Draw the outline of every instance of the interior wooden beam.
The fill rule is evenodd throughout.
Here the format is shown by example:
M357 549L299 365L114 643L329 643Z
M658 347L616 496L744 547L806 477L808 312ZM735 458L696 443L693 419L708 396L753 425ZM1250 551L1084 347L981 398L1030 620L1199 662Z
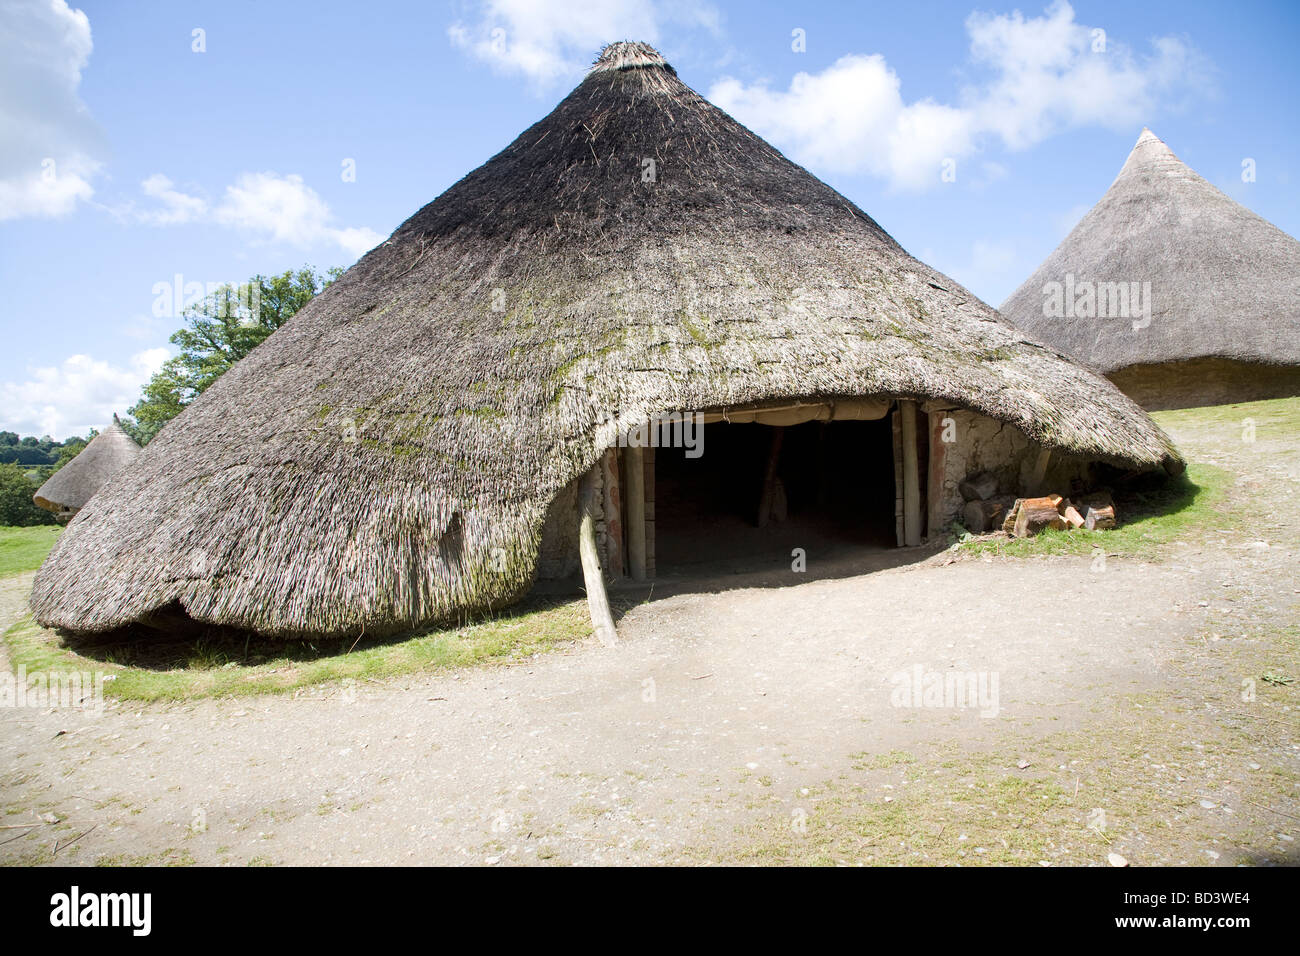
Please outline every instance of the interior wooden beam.
M760 528L766 526L769 520L772 508L777 472L785 430L783 426L772 426L773 435L770 442L757 518L757 523Z

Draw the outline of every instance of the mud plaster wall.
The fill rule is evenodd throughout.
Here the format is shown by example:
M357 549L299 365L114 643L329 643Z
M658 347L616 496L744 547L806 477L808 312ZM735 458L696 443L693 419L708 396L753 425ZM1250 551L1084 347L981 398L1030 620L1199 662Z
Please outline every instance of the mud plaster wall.
M558 494L549 507L541 536L537 573L539 579L563 579L576 574L580 566L580 559L578 547L578 493L579 479L575 479ZM598 545L603 549L603 516L598 515L597 528ZM602 497L599 493L596 497L598 509ZM597 482L599 486L599 472L597 468Z
M928 529L929 536L944 533L952 522L960 520L964 500L957 485L969 476L986 470L998 478L998 494L1022 496L1051 492L1067 495L1088 481L1089 465L1086 460L1053 452L1045 476L1039 487L1030 487L1041 446L1031 441L1016 427L965 409L933 405L926 408L937 428L941 430L943 419L950 417L952 441L946 442L940 504L936 516L935 527ZM932 489L927 489L927 496L934 493Z
M1149 410L1195 407L1274 398L1300 394L1300 366L1274 366L1213 358L1205 358L1181 362L1132 366L1113 373L1108 377L1124 393Z

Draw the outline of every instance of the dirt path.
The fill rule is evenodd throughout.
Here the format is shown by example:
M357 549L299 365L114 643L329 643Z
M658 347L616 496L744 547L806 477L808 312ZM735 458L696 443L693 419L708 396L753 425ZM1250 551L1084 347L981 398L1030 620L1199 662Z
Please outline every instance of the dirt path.
M0 709L0 806L10 824L53 812L60 820L0 846L0 862L351 863L646 863L745 859L849 861L902 860L1105 863L1107 852L1124 852L1134 863L1295 862L1300 767L1295 688L1264 684L1253 702L1241 701L1241 683L1268 667L1295 668L1297 534L1293 519L1278 518L1244 538L1187 542L1160 563L1113 558L1099 574L1087 558L970 560L783 587L676 596L637 607L621 621L622 647L588 645L520 666L321 690L316 695L115 707L98 718L69 710ZM1189 455L1236 471L1242 496L1262 485L1300 484L1300 461L1292 438L1240 448L1222 434L1174 435ZM925 672L997 675L997 707L894 707L895 674ZM1063 587L1092 596L1085 614L1073 603L1017 610L1017 594L1058 595ZM0 624L5 626L30 578L0 585ZM992 799L1008 787L1019 788L1010 804ZM1106 826L1094 826L1097 808L1111 808Z

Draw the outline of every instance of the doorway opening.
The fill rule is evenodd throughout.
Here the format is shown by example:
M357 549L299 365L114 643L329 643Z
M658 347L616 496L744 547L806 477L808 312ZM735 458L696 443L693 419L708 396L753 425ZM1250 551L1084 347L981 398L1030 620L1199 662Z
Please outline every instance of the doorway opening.
M890 549L896 547L896 475L893 430L889 416L875 420L811 421L784 427L753 423L716 422L703 425L703 455L690 459L683 448L658 448L654 457L656 563L659 575L713 564L738 572L792 564L794 548L820 561L857 551Z

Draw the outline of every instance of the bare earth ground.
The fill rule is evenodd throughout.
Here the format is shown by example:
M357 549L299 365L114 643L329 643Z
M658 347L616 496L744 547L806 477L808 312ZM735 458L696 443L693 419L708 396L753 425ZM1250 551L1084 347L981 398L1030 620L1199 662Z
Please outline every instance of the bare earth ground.
M53 813L58 823L0 830L0 862L249 864L786 862L1102 864L1115 852L1134 865L1296 863L1300 820L1300 687L1260 680L1265 673L1299 676L1296 492L1300 489L1300 455L1294 435L1266 435L1247 445L1236 425L1173 433L1186 456L1235 471L1234 508L1265 495L1274 503L1246 534L1210 532L1174 546L1158 563L1113 557L1097 572L1090 557L971 558L796 585L680 595L639 605L620 621L621 647L607 650L592 642L519 665L314 689L302 694L167 704L114 704L99 718L71 710L0 709L0 823L13 827ZM926 670L997 673L999 713L985 718L971 708L891 706L892 675L918 665ZM25 612L28 575L0 582L0 631Z

